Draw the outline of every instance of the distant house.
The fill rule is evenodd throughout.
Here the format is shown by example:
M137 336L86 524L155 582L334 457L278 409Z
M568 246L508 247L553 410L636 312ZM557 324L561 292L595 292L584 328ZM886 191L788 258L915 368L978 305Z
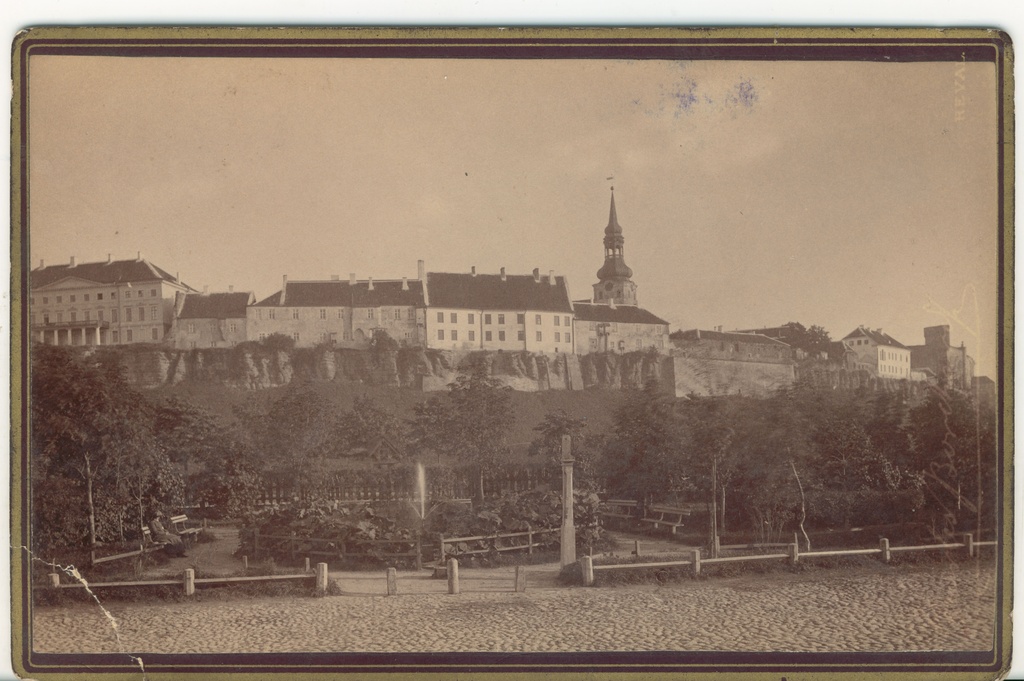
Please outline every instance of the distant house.
M31 327L32 337L39 342L55 345L108 345L163 342L173 323L176 294L194 292L177 277L144 259L139 254L135 260L114 260L108 256L107 261L78 263L73 256L68 264L46 266L42 263L29 274Z
M504 268L497 274L477 274L474 266L469 273L428 273L426 291L427 310L426 315L427 347L454 350L516 350L547 353L573 353L573 311L565 278L551 272L546 276L541 275L539 269L534 269L532 276L506 274Z
M842 339L843 344L856 353L855 368L868 371L879 378L890 378L911 380L911 350L879 329L873 330L860 326Z
M738 394L765 397L779 389L792 385L795 379L795 366L790 346L780 341L761 335L711 330L694 329L670 334L677 396L682 397L689 395L718 396Z
M322 344L356 348L367 348L375 331L382 330L402 345L421 346L424 340L424 288L422 278L423 264L420 260L420 279L357 280L353 273L346 282L335 276L331 280L289 281L285 275L281 290L249 307L247 313L247 334L249 340L261 340L273 334L282 334L293 339L298 347L310 347Z
M184 349L231 347L246 340L247 308L256 301L253 292L229 292L212 293L178 293L175 306L175 317L168 339L175 348Z
M626 305L617 305L613 302L603 304L577 300L573 304L575 316L576 353L614 352L619 353L652 349L660 353L667 353L669 345L669 323L641 307Z

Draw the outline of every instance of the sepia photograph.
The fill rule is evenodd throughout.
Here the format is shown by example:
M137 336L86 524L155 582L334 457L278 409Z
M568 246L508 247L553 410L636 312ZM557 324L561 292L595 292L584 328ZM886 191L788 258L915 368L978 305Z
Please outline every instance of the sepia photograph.
M985 29L311 29L32 28L13 44L12 201L12 595L14 669L35 679L111 674L298 675L568 673L793 679L813 676L996 679L1009 667L1012 599L1013 91L1010 37Z

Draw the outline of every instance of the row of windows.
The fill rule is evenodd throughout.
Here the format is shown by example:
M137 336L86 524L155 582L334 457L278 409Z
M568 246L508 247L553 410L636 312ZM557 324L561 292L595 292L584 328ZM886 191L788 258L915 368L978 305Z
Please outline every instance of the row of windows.
M880 352L880 359L883 361L893 361L909 365L910 359L905 353L896 353L882 349Z
M396 320L402 320L403 318L414 319L414 311L410 309L403 315L403 308L381 308L380 318L384 320L390 318ZM276 320L278 312L277 308L256 309L257 319L265 319ZM290 314L290 319L301 319L301 308L281 308L282 319L288 319ZM310 314L322 320L329 319L328 308L319 308L315 313L310 308ZM366 319L376 319L376 308L366 308ZM336 313L337 319L344 319L345 308L337 308ZM266 317L263 316L266 311Z
M69 339L72 345L77 345L85 340L83 336L76 334L71 334L69 330ZM109 342L115 344L120 343L120 333L116 330L111 330L110 335ZM155 341L159 340L159 327L154 327L150 329L150 336L151 340ZM133 330L129 329L125 331L125 342L134 342L135 338ZM144 334L144 330L134 330ZM140 341L144 336L140 336Z
M99 292L95 294L95 301L103 301L105 293ZM68 298L70 303L77 303L77 294L69 294ZM154 288L150 290L150 297L157 297L159 290ZM63 295L57 295L55 298L55 303L59 304L63 303ZM109 299L117 299L117 290L109 292ZM82 294L83 302L90 302L90 294L86 293ZM140 298L144 297L144 289L138 289L136 297ZM49 304L49 296L41 296L42 304ZM132 290L126 290L124 298L130 298ZM35 304L35 298L33 295L30 299L30 304Z
M563 342L563 335L566 343L571 343L571 334L568 332L563 333L559 332L555 332L554 339L556 343ZM459 330L449 330L449 339L452 341L459 341ZM444 329L437 329L437 340L442 341L446 340L446 333ZM489 342L493 341L493 331L484 331L484 341ZM506 332L500 329L497 333L498 341L502 342L506 340ZM469 330L467 340L471 342L476 342L476 337L475 330ZM526 332L522 330L517 331L519 341L526 341ZM539 342L543 342L543 332L537 330L535 339Z
M493 315L490 313L483 313L483 325L491 325L495 315L497 319L497 325L505 325L505 314L501 313L497 313ZM567 315L563 316L553 315L554 327L562 326L564 321L564 326L571 327L571 318ZM454 324L458 323L458 312L449 312L449 323ZM467 324L476 324L476 313L467 313ZM521 325L525 324L525 313L517 313L517 324ZM445 323L445 312L437 312L437 323ZM544 317L540 314L535 314L535 325L542 325Z
M137 307L138 316L134 317L132 308L124 307L124 322L133 322L135 318L140 322L146 321L146 306ZM155 321L159 320L159 313L158 306L153 305L149 307L149 321ZM119 308L111 308L109 312L110 322L119 322ZM95 321L103 322L107 321L105 309L95 310L96 314ZM78 311L69 311L69 322L79 322ZM86 322L93 321L91 310L85 310L81 319ZM42 320L44 325L51 324L51 312L42 313ZM64 323L64 312L55 312L55 323ZM33 313L32 318L33 324L37 323L38 317Z

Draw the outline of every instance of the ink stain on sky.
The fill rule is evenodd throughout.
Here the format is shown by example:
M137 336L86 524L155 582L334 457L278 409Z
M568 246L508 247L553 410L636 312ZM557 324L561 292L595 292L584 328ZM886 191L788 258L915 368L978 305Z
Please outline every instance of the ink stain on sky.
M662 85L654 103L647 102L642 98L634 98L631 103L642 110L644 114L649 116L668 115L678 118L700 112L715 114L725 113L734 115L753 111L759 99L758 91L753 79L747 78L732 84L725 89L706 86L687 76L683 76L679 80L667 85Z

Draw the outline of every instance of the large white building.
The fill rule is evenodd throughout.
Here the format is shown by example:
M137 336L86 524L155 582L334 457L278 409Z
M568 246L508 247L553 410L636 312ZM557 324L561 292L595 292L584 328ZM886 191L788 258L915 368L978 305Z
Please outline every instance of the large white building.
M502 268L499 274L477 274L474 266L470 273L428 273L425 286L427 347L452 350L499 350L553 353L573 353L573 311L566 279L551 272L545 276L536 268L531 275L510 275Z
M141 258L141 253L135 260L111 260L78 264L73 256L68 264L46 266L42 263L30 272L30 308L32 337L39 342L56 345L91 345L157 343L164 341L174 319L175 294L194 291L177 277Z

